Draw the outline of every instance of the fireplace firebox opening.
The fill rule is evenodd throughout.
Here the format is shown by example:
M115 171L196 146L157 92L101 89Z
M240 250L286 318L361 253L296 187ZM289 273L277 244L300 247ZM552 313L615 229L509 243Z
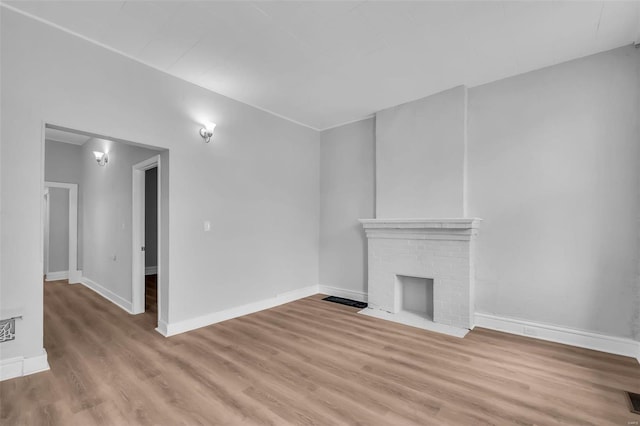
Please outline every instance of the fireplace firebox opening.
M401 275L396 275L396 286L398 293L396 300L401 304L397 308L397 312L404 312L416 315L433 322L433 302L434 280L429 278Z

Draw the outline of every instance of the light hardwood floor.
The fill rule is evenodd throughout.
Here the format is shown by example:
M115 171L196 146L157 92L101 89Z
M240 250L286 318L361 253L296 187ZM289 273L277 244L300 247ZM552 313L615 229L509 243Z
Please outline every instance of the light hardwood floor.
M83 286L60 282L45 283L45 343L52 371L0 382L0 420L3 425L211 425L284 425L289 424L438 425L527 424L626 425L640 421L640 416L629 413L623 390L640 392L640 365L632 359L480 329L474 330L461 340L356 314L357 309L322 301L319 295L166 339L154 331L156 311L132 317ZM153 296L146 299L153 307Z

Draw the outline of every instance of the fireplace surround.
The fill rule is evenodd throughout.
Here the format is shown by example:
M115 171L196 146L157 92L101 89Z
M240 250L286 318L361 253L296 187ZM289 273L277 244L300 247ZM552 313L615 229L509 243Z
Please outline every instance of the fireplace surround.
M456 218L452 219L361 219L368 241L368 312L372 315L411 325L429 328L429 318L416 322L415 317L402 310L402 300L401 277L427 278L433 280L433 323L445 326L442 330L449 328L461 330L463 333L448 333L455 335L464 334L473 327L474 305L474 267L475 243L481 219L476 218Z

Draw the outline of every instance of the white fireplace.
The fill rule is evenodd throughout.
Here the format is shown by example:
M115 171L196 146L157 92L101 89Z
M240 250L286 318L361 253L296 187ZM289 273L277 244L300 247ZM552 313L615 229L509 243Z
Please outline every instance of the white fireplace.
M361 219L368 239L368 297L369 307L364 313L414 326L443 332L461 337L473 328L474 300L474 248L480 220L476 218L459 218L455 219Z

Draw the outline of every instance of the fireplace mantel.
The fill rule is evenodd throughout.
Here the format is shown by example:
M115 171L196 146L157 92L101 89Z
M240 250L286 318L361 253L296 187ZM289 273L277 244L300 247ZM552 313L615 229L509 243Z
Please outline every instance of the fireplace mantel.
M358 219L366 228L378 228L382 227L395 228L440 228L475 229L479 227L480 218L440 218L436 219L432 218L376 218L374 219Z
M474 266L475 242L481 222L480 218L391 218L389 219L360 219L368 238L368 248L369 304L370 308L386 315L385 319L394 320L405 323L400 298L401 293L399 276L403 276L433 279L433 322L465 330L473 329L475 267Z
M436 219L428 218L391 218L389 219L360 219L368 238L374 237L379 238L400 238L423 239L442 239L467 240L476 235L482 219L476 218L440 218Z

